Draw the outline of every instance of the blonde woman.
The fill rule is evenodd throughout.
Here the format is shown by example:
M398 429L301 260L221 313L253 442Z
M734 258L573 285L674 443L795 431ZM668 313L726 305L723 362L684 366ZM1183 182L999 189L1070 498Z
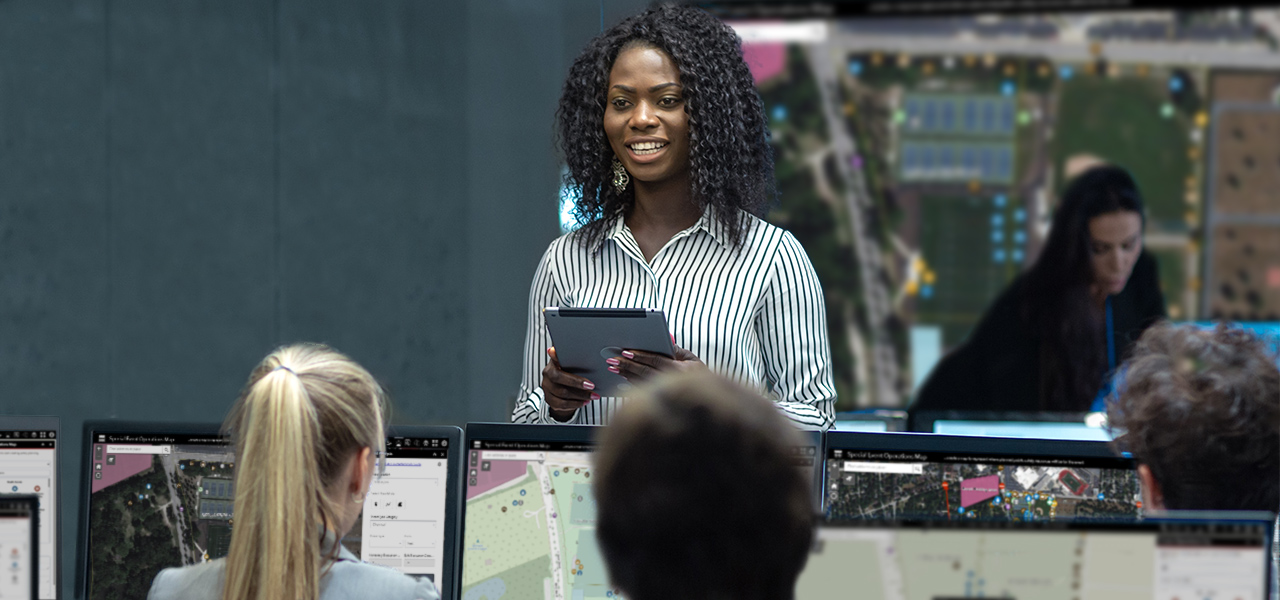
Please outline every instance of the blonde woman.
M163 570L154 580L148 599L301 600L361 598L438 600L438 594L429 581L418 581L391 569L362 563L337 542L357 520L385 441L383 417L384 392L368 372L346 356L320 345L294 345L272 352L255 369L224 425L235 441L238 461L234 507L234 525L228 557L207 563Z

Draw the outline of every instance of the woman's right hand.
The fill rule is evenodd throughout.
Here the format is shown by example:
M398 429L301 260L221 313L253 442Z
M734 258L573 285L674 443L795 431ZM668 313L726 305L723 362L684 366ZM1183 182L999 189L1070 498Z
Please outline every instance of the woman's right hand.
M593 383L586 379L566 372L561 369L554 348L548 348L547 352L550 359L542 371L541 387L544 392L545 401L548 407L548 412L555 420L563 422L572 418L575 411L593 400L597 400L601 397L592 391L595 387Z

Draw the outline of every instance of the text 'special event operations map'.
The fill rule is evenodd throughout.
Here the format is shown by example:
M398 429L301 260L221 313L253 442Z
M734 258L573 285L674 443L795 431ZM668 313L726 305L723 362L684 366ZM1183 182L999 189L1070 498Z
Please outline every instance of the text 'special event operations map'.
M1100 457L1082 458L985 455L972 453L873 451L844 450L829 448L826 464L826 517L833 520L892 519L972 519L1018 521L1048 521L1075 517L1096 519L1131 518L1141 515L1141 487L1130 459Z
M606 568L595 539L596 507L591 491L592 466L590 445L570 442L534 442L470 440L467 451L461 593L462 600L500 599L507 600L611 600L622 597L610 584Z

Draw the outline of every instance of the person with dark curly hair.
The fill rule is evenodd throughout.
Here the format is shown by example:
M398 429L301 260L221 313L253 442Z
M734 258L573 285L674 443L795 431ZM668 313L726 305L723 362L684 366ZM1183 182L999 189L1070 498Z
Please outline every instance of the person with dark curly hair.
M964 343L942 359L920 389L910 410L1058 411L1063 412L1101 410L1107 376L1124 359L1141 333L1166 315L1155 259L1143 250L1144 208L1137 184L1124 168L1099 164L1071 179L1052 220L1049 236L1034 265L1017 277L989 308Z
M794 597L797 579L808 559L816 519L812 507L812 489L801 471L794 467L789 451L802 443L796 431L759 395L711 373L666 374L650 383L620 410L614 423L602 431L594 461L593 489L597 504L596 536L611 580L630 600L786 600Z
M1256 336L1245 330L1221 324L1212 329L1164 323L1147 330L1138 341L1132 357L1124 365L1122 378L1108 407L1108 426L1116 432L1116 448L1134 455L1143 489L1144 509L1197 510L1252 510L1276 512L1280 507L1280 368L1276 367L1280 357Z
M606 361L610 370L638 383L660 372L708 368L769 393L786 416L802 426L825 429L832 425L835 395L824 303L818 278L804 250L792 235L760 219L776 196L771 149L763 105L742 56L741 41L730 27L697 7L658 6L627 19L592 40L572 65L557 110L558 141L568 168L567 184L577 191L577 230L553 241L538 266L531 289L521 395L512 417L515 422L606 423L622 399L597 395L592 382L560 369L540 312L545 307L655 308L665 312L676 348L674 358L630 349Z

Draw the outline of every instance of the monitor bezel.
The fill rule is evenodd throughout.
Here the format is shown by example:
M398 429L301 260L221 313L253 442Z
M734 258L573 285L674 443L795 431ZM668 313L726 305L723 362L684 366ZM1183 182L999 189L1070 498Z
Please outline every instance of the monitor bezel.
M31 569L29 576L31 587L30 598L38 598L40 565L38 548L40 519L39 518L39 497L34 494L0 494L0 502L10 502L21 505L31 520L30 536L31 560ZM59 594L62 586L58 584Z
M57 486L57 500L53 509L56 534L54 538L53 575L55 579L55 599L64 598L64 584L62 580L63 532L63 483L62 448L64 443L61 439L60 417L54 416L20 416L0 415L0 430L26 431L49 430L55 431L54 447L55 453L54 459L55 469L54 485ZM33 593L32 598L39 598L37 580L37 592Z
M445 491L445 520L443 524L444 537L441 547L442 560L440 581L435 583L440 598L453 598L458 582L457 573L461 562L457 553L450 550L462 544L460 538L462 482L461 471L466 450L463 446L463 431L460 427L454 426L394 425L387 428L386 437L446 438L451 447L446 456L447 469Z
M92 485L93 459L93 436L102 433L174 434L185 435L203 435L216 436L221 435L221 423L203 422L167 422L100 420L91 420L84 422L80 461L81 465L80 498L78 510L76 573L75 589L77 593L77 598L88 598L88 565L87 554L89 550L89 503Z

